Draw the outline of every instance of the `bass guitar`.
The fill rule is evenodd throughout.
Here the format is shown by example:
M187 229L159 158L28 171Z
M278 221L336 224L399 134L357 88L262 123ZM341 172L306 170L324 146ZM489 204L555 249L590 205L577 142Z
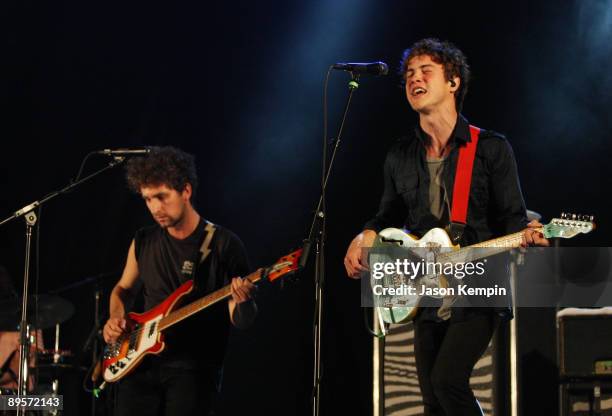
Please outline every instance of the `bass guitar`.
M165 346L163 331L191 316L231 296L231 285L226 286L186 305L174 310L181 298L193 291L194 280L189 280L176 289L166 300L145 313L128 313L127 320L130 331L123 335L114 344L107 344L105 349L102 364L104 382L115 382L124 377L137 367L143 358L149 354L159 354L164 350ZM263 280L273 281L296 271L301 267L300 260L304 249L299 249L279 259L269 268L261 268L245 277L253 283Z

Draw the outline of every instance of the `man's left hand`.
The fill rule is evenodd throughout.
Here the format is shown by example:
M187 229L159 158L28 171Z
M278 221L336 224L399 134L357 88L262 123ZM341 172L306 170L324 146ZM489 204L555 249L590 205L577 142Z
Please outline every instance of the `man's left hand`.
M523 239L521 245L522 247L535 246L540 246L547 247L551 245L548 239L544 238L543 234L536 229L543 227L543 225L536 220L532 220L528 225L528 228L525 229L523 233Z
M252 292L255 288L255 285L246 278L234 277L231 282L231 291L232 299L238 304L248 301L252 298Z

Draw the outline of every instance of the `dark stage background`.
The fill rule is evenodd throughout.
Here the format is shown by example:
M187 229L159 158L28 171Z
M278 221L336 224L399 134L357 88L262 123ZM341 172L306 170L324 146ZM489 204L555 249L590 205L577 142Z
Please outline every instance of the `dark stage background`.
M430 35L453 41L467 54L474 74L463 113L476 125L505 133L514 147L528 208L542 213L546 221L565 210L596 215L599 230L571 242L580 245L609 246L610 179L612 82L612 0L574 1L465 2L351 1L180 2L159 4L144 2L6 1L1 4L3 120L0 124L2 147L0 213L2 217L74 179L83 157L92 150L140 145L173 145L196 154L201 184L196 206L205 217L235 231L244 240L254 267L268 264L297 246L307 233L319 186L322 121L322 84L327 67L334 62L383 60L396 70L402 50L416 40ZM382 186L382 160L393 140L412 128L415 120L405 100L398 75L363 77L350 111L341 148L329 186L327 280L324 315L322 414L369 414L371 407L371 339L364 328L357 281L347 279L341 263L347 244L376 209ZM313 294L312 273L306 272L298 282L271 286L260 290L260 316L254 328L233 335L226 368L222 407L226 414L308 415L311 391ZM50 291L101 273L112 274L100 283L105 301L118 276L134 231L152 222L141 200L126 190L121 169L114 170L43 206L39 232L39 292ZM549 310L530 310L535 322L544 321L529 341L525 362L534 370L521 387L532 398L527 414L555 414L554 314ZM62 328L62 347L79 354L93 322L93 284L62 292L78 311ZM23 266L24 227L22 218L0 228L1 259L20 289ZM329 86L330 129L334 135L344 101L348 75L335 71ZM103 166L106 160L101 156L90 159L86 171ZM83 397L79 414L87 414L87 400ZM536 397L534 392L544 385L552 386ZM204 343L210 333L193 334Z

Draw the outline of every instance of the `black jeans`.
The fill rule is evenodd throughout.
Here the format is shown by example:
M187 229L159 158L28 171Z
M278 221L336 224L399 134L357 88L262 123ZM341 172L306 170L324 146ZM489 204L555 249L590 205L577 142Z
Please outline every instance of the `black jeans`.
M416 319L415 324L415 355L418 377L425 410L425 416L479 416L483 414L469 384L470 376L476 363L485 351L501 319L492 311L481 311L468 316L464 320L456 322L449 321L439 322Z
M215 396L217 392L217 384L219 380L220 368L202 368L198 369L167 366L152 359L153 363L144 361L140 367L120 381L117 387L117 395L114 416L170 416L199 415L206 416L210 414Z

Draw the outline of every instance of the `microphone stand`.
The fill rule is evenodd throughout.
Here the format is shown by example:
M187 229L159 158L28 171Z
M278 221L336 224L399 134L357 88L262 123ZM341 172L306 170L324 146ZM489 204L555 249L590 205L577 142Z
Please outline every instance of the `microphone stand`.
M28 361L28 331L27 316L28 302L29 270L31 251L32 230L37 221L37 217L34 211L37 207L58 196L71 190L79 185L108 170L122 163L126 158L115 156L111 162L105 167L75 182L73 182L58 191L52 192L40 200L35 201L13 213L12 215L0 222L0 226L10 221L24 215L26 223L26 235L25 257L21 319L20 324L20 354L18 384L17 395L22 396L27 395ZM24 408L17 408L17 415L24 414Z
M94 379L94 375L99 357L100 339L101 332L99 315L101 291L97 283L96 287L94 303L94 326L90 335L94 337L88 339L85 348L88 348L89 344L93 339L92 358L92 365L93 370L91 379ZM96 380L92 380L94 383L94 388L92 392L91 403L91 415L96 416L96 400L98 396L95 389L95 384Z
M321 366L321 333L325 272L325 247L326 231L325 227L326 217L326 188L339 145L344 125L353 93L358 87L359 74L351 73L351 80L348 84L349 91L341 121L336 138L333 140L334 146L331 157L327 166L327 138L324 137L322 164L321 192L308 237L305 243L305 250L309 250L314 239L315 251L315 310L313 328L314 350L314 362L313 389L312 393L313 403L312 412L313 416L318 416L320 408L320 390L322 377ZM305 252L304 257L309 254Z

